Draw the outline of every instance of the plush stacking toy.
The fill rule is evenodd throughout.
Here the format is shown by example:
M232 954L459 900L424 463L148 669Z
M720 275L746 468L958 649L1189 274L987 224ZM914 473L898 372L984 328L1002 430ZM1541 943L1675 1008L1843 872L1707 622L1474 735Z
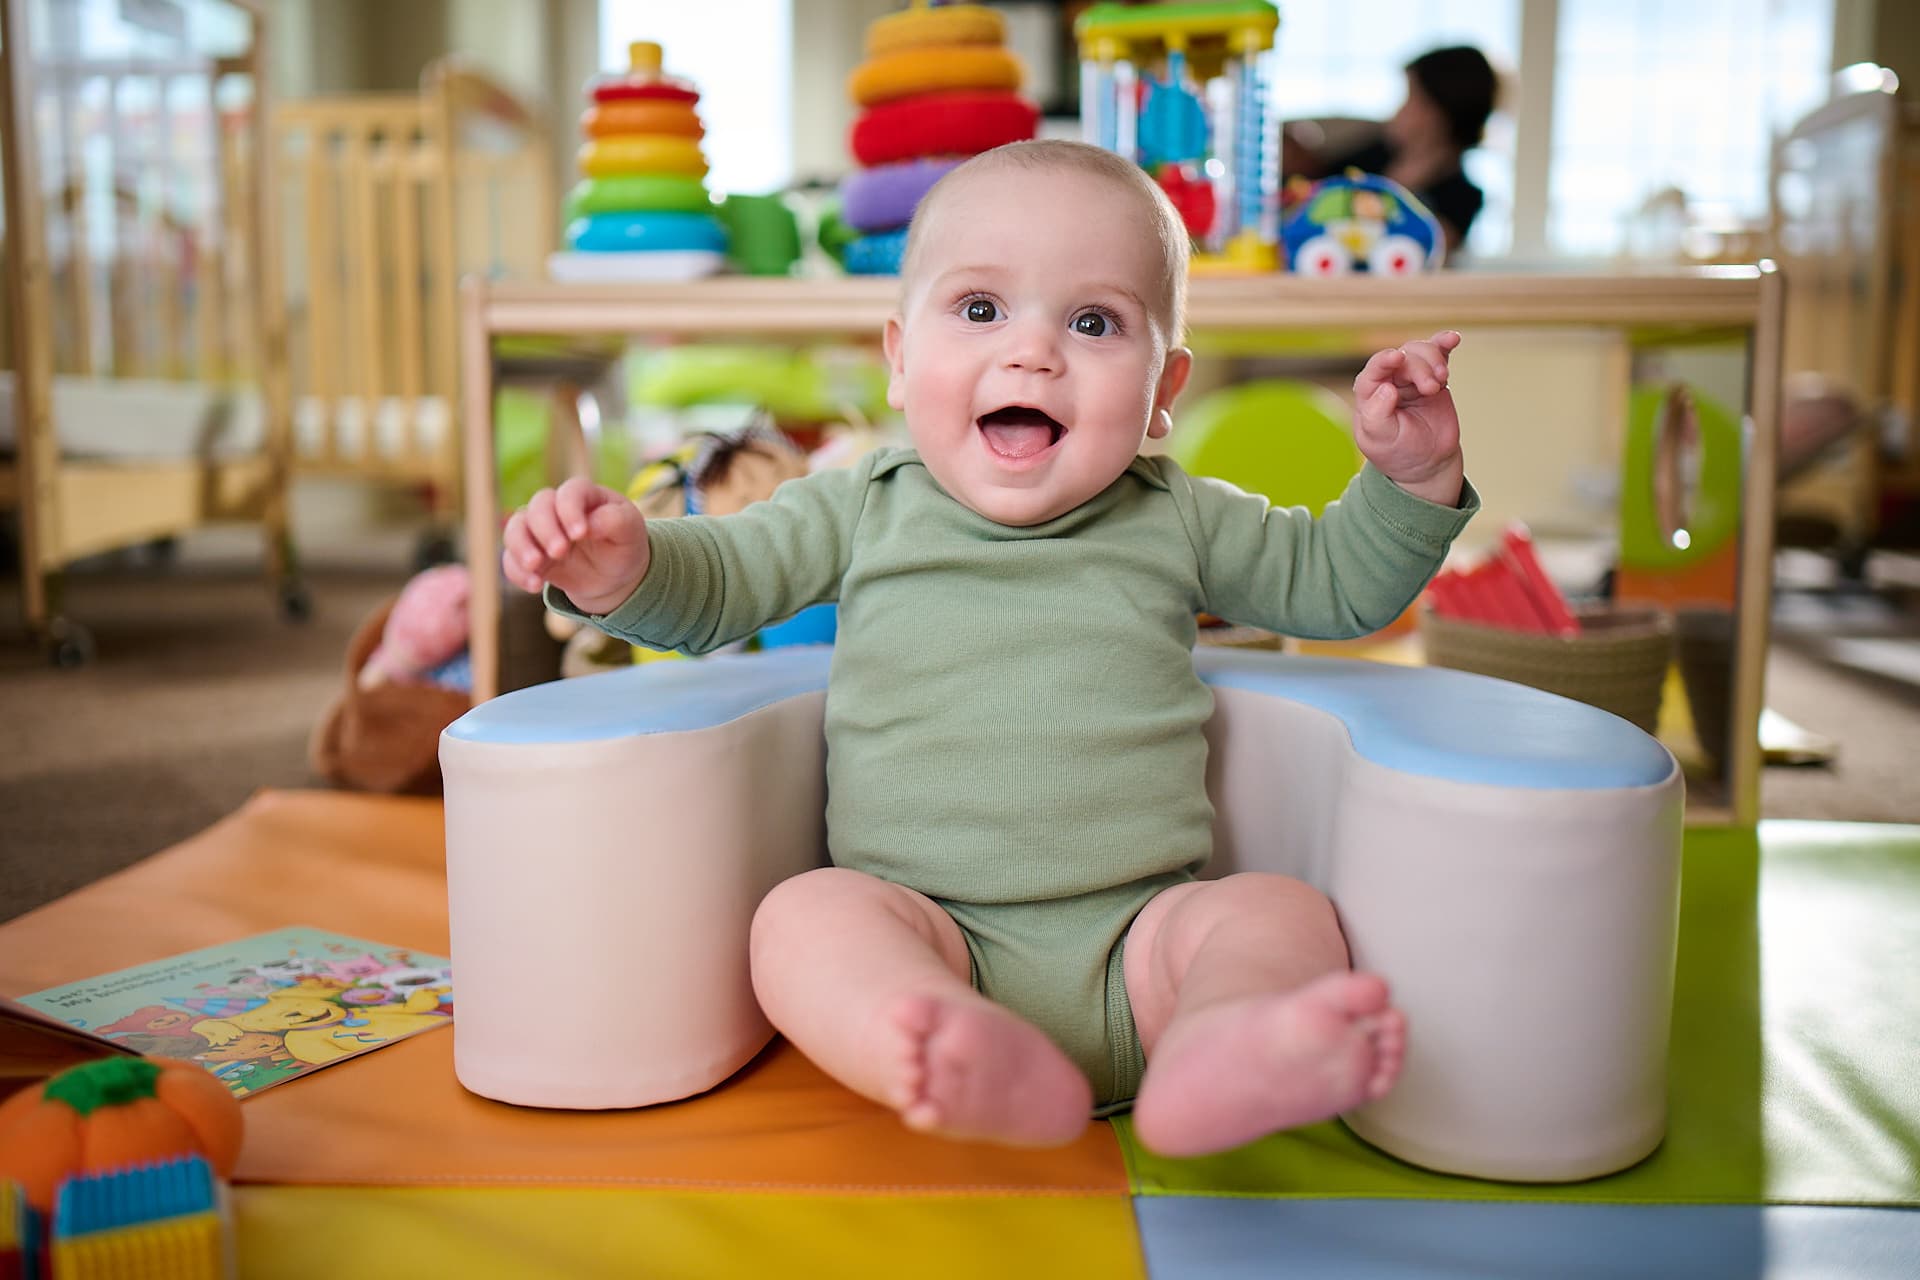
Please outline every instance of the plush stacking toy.
M699 93L689 82L662 73L662 47L649 41L629 45L629 70L624 74L598 77L587 86L592 102L579 121L584 140L577 157L582 179L566 199L566 251L551 256L548 269L555 279L583 281L685 279L711 274L724 266L727 237L703 183L708 168L701 144L705 132L696 110Z
M241 1145L243 1125L238 1102L221 1082L196 1064L138 1057L113 1057L82 1063L0 1102L0 1181L13 1181L23 1189L28 1206L42 1214L51 1213L59 1186L71 1178L126 1169L179 1156L203 1156L219 1178L230 1174Z
M841 188L841 218L859 235L843 247L842 262L854 274L896 274L904 248L906 227L917 204L934 183L969 156L1002 144L1033 137L1038 123L1038 107L1018 94L1023 74L1018 59L1004 47L1005 25L999 13L980 5L916 6L878 19L867 30L864 61L848 79L849 95L864 110L851 131L850 147L861 168L848 176Z

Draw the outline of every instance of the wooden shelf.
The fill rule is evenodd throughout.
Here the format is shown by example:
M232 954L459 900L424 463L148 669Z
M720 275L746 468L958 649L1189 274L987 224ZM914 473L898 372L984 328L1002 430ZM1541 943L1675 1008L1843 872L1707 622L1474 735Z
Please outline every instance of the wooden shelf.
M1702 268L1656 275L1437 273L1387 281L1358 277L1315 279L1288 275L1194 279L1189 287L1189 324L1195 331L1397 329L1413 324L1612 327L1735 330L1751 327L1770 266ZM899 287L895 278L802 279L722 277L677 284L590 285L526 282L475 285L487 331L494 334L668 333L691 336L723 334L876 334L896 305Z

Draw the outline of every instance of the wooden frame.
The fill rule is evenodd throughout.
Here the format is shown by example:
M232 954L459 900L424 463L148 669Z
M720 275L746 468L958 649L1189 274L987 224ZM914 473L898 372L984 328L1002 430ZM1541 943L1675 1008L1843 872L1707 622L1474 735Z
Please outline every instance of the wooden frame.
M286 495L290 436L284 370L285 338L274 264L274 222L265 182L268 45L264 14L253 0L217 0L246 17L251 37L243 53L224 57L57 59L35 64L27 0L1 0L0 159L4 164L6 226L5 319L14 376L15 458L0 464L0 504L20 508L23 608L29 632L52 643L60 661L85 657L84 632L56 614L52 575L81 556L180 533L214 520L257 521L266 535L266 566L292 608L298 592L287 531ZM83 84L104 82L108 131L98 140L111 150L115 184L151 182L167 193L181 180L174 155L173 85L183 79L204 81L214 175L200 194L209 215L174 274L158 273L115 246L106 284L112 352L104 364L93 346L91 258L86 234L84 170L68 175L57 198L46 200L37 128L39 96L50 85L63 149L78 150L76 99ZM260 395L265 439L259 451L243 457L128 461L64 456L53 402L55 372L252 383ZM125 145L119 108L121 85L136 78L156 83L153 137L146 152ZM244 79L250 95L244 117L221 106L221 84ZM66 224L67 254L57 273L47 245L50 216ZM121 191L108 196L121 220ZM192 324L183 319L187 298L192 298Z
M1197 332L1284 345L1289 334L1312 334L1320 351L1333 333L1359 351L1432 327L1617 327L1642 346L1698 341L1745 341L1749 368L1749 413L1753 428L1743 491L1726 795L1689 806L1690 821L1748 824L1757 821L1761 759L1758 736L1770 628L1774 479L1778 429L1783 283L1779 273L1765 264L1645 276L1433 274L1387 283L1361 277L1327 280L1285 276L1195 279L1189 297L1190 326ZM493 396L497 385L492 343L497 335L600 335L745 336L798 339L877 334L896 303L897 282L885 279L803 280L728 278L681 285L597 286L469 281L464 289L461 336L466 422L466 539L471 570L471 652L476 702L498 692L500 594L498 512L494 491Z
M535 276L557 240L553 166L543 123L505 87L457 59L442 59L423 72L419 93L326 97L283 103L274 118L275 147L290 225L297 222L296 387L296 466L303 472L430 486L441 513L458 509L457 285L461 274ZM470 145L466 136L475 125L489 131L493 145Z

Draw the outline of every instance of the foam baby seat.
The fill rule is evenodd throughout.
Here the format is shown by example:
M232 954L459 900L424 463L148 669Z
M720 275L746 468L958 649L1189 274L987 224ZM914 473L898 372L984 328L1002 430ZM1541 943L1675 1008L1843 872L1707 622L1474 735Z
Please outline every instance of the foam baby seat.
M1238 870L1284 871L1318 886L1336 903L1357 965L1384 974L1411 1023L1403 1078L1388 1096L1343 1117L1357 1134L1388 1152L1429 1168L1497 1179L1558 1182L1609 1173L1641 1159L1661 1141L1676 936L1683 779L1666 749L1623 719L1558 696L1468 673L1246 651L1201 650L1195 664L1215 693L1208 786L1217 810L1212 875ZM475 707L442 734L452 951L461 986L454 1059L461 1084L486 1097L544 1107L631 1107L689 1096L719 1084L756 1054L772 1035L750 992L747 939L754 908L774 883L824 862L824 704L830 649L802 649L658 664L520 690Z

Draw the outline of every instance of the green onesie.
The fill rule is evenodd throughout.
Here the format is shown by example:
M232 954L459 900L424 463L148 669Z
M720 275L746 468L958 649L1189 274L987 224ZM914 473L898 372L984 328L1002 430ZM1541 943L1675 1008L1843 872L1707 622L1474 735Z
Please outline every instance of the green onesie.
M978 989L1044 1028L1088 1075L1103 1106L1131 1099L1143 1069L1120 965L1123 936L1140 908L1164 887L1192 879L1212 851L1212 812L1204 777L1212 696L1192 669L1197 611L1310 639L1361 636L1393 620L1430 578L1479 501L1468 485L1456 510L1410 496L1368 465L1320 520L1182 470L1167 458L1139 458L1111 486L1077 509L1037 527L1003 527L946 496L914 451L885 450L850 468L798 478L737 515L650 521L652 565L639 591L595 624L614 635L655 648L707 653L815 603L838 600L838 631L826 707L829 850L835 863L909 886L939 901L966 934ZM555 607L580 615L549 588Z

